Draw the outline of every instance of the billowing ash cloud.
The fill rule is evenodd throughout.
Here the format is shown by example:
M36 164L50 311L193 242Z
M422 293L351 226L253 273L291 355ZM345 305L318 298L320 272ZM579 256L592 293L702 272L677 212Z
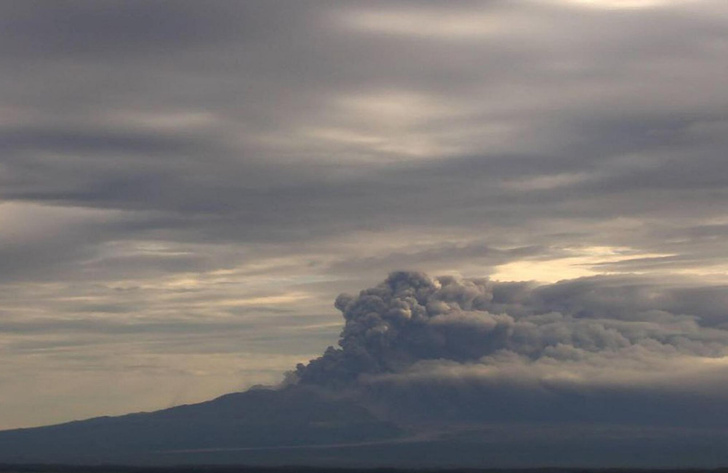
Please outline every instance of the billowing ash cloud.
M337 388L348 387L386 398L391 409L393 398L407 404L405 410L419 403L431 410L433 401L465 408L468 416L504 420L524 415L527 420L551 421L550 414L563 420L590 419L642 421L675 418L680 403L725 397L719 385L728 373L728 332L714 308L725 289L674 288L638 280L601 277L572 280L549 285L495 282L484 279L431 278L422 273L394 272L380 285L363 291L357 296L340 295L335 304L347 320L337 348L330 347L323 356L297 368L298 382ZM692 313L681 311L685 300L695 300L696 293L704 296L704 303L692 304ZM584 407L575 418L573 410L582 402ZM502 407L483 411L483 405Z
M399 373L424 360L446 360L459 363L482 362L484 358L507 352L531 360L550 358L556 360L576 360L593 353L643 350L667 355L680 354L707 357L723 357L728 345L728 331L701 325L701 317L694 314L676 314L669 311L674 301L667 293L648 286L610 286L604 278L585 279L537 287L528 283L498 283L483 279L459 280L450 276L434 278L415 272L394 272L380 285L361 292L357 298L343 293L336 299L336 307L343 312L346 324L341 335L340 348L329 348L323 356L310 362L307 366L299 365L297 373L303 383L339 384L353 381L363 374Z
M337 349L330 347L323 356L310 362L307 366L299 365L297 373L303 383L338 384L353 381L362 373L398 372L421 359L446 359L464 362L477 359L505 346L512 333L513 320L509 315L491 314L487 310L492 300L492 286L485 280L460 281L447 277L432 279L422 273L406 272L394 272L384 282L376 287L362 291L358 297L343 294L338 297L335 304L343 313L346 323Z

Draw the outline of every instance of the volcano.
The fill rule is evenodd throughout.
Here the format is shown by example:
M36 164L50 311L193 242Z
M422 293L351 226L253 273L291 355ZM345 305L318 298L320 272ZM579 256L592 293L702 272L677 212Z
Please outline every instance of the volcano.
M356 445L397 438L402 435L401 429L391 423L378 420L366 409L352 402L333 398L311 389L293 388L284 390L254 389L246 392L229 394L207 402L181 406L150 413L138 413L115 417L104 417L45 427L0 432L0 461L6 463L50 463L83 464L115 463L128 464L171 464L201 461L210 462L213 455L244 460L249 452L268 452L300 449L304 447L322 447L335 444Z
M338 346L290 372L285 385L226 395L210 401L153 412L91 419L52 426L0 432L0 464L247 465L297 465L351 467L640 467L644 468L717 467L728 464L728 397L725 389L728 334L721 320L705 312L683 313L674 292L688 298L688 289L661 288L640 280L589 278L541 286L528 283L500 283L482 279L431 278L421 273L397 272L375 287L361 291L358 296L342 295L335 302L346 320Z

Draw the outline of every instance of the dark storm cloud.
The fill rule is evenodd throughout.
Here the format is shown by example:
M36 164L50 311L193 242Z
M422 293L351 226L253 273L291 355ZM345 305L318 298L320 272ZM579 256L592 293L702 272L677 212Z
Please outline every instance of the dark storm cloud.
M282 10L280 2L247 2L215 1L204 6L192 1L172 1L146 2L142 0L97 2L86 0L73 0L54 5L33 0L5 4L2 8L2 51L17 59L38 58L55 59L64 55L90 59L114 60L127 56L163 54L217 43L230 38L255 39L269 34L263 26L273 21L290 20L290 9L299 9L293 4Z
M714 20L669 9L628 15L582 13L581 20L602 32L597 36L586 26L571 34L593 35L595 42L570 47L555 26L574 12L562 8L530 5L531 11L496 3L479 5L478 11L497 19L499 15L548 16L541 24L544 46L519 30L495 36L494 42L460 42L432 36L428 54L412 54L415 39L404 36L370 36L365 30L352 32L334 20L369 13L428 12L427 8L405 3L370 5L343 3L335 8L295 2L214 2L203 7L196 3L74 2L61 8L32 3L8 7L5 47L24 57L41 48L60 48L50 61L33 66L52 75L91 54L101 63L85 65L74 75L58 77L53 86L32 90L38 79L30 77L26 91L39 97L23 106L35 114L44 114L50 101L62 99L68 118L51 129L28 124L5 129L5 198L108 208L139 208L230 216L224 224L211 217L204 226L235 226L239 238L265 238L275 228L295 239L358 228L363 217L376 229L394 222L467 226L474 220L487 219L492 227L508 221L515 213L520 221L537 216L588 215L603 218L668 209L662 189L701 191L691 196L695 204L717 196L700 194L724 187L723 141L697 147L678 135L691 124L713 120L722 113L720 99L704 110L706 91L696 90L694 107L689 104L677 116L657 101L659 96L677 91L668 81L657 82L647 94L655 96L647 110L634 110L630 98L643 100L632 80L647 80L656 74L642 65L653 63L679 75L680 69L670 61L691 52L707 61L722 36ZM394 165L361 173L356 164L346 178L336 176L333 164L280 160L279 151L258 147L247 137L232 145L233 135L216 126L196 131L118 130L118 124L94 118L94 114L122 111L125 97L133 97L135 106L148 102L172 114L180 107L211 112L264 134L292 132L308 114L315 125L326 122L327 100L335 94L355 94L384 87L415 91L452 101L474 99L480 109L447 126L502 117L519 124L523 140L544 130L553 135L537 155L500 154L473 142L473 156L416 164ZM551 189L499 188L500 181L578 174L579 180ZM621 97L608 109L600 98L568 91L568 80L619 88ZM549 70L555 57L577 62L577 68L599 77L564 70L564 90L554 84L556 72ZM535 104L545 100L543 110L511 106L506 115L498 111L523 92L532 93ZM434 10L464 15L475 6L471 2L432 6ZM176 54L173 61L162 60L153 74L134 74L148 69L148 57L164 59L167 46ZM448 51L459 51L471 61L454 61ZM442 119L434 116L422 128L440 127ZM659 152L649 166L631 166ZM214 46L221 53L217 56L198 53ZM491 99L487 97L512 83L517 85ZM115 67L120 52L127 62L122 69ZM89 80L89 87L70 87L78 80ZM292 91L272 97L272 87ZM310 154L303 142L294 153ZM111 73L120 75L121 84L108 80ZM611 197L631 205L612 205ZM27 86L20 80L10 88ZM260 237L244 232L254 228ZM661 156L670 145L672 155ZM506 45L512 35L520 40ZM213 56L216 64L204 65Z
M572 4L515 2L221 2L64 2L62 6L30 1L2 5L3 117L0 127L2 198L22 202L154 213L131 216L113 231L87 229L99 242L115 239L154 239L168 242L306 244L364 231L385 233L393 228L457 229L475 255L494 255L488 248L541 247L546 257L569 245L610 245L678 256L618 263L610 268L649 269L656 262L668 262L675 268L715 259L723 235L666 239L694 228L718 228L726 202L725 115L728 100L723 92L725 30L718 2L629 10L582 9ZM68 270L95 249L88 244L76 252L48 241L48 248L17 248L18 254L62 255ZM403 267L441 261L448 247L436 242L430 248L400 257ZM626 232L591 228L594 222L634 218L640 228ZM373 255L341 255L338 259L369 263L374 273L388 268ZM415 146L429 140L437 144L422 157L408 155L402 142ZM491 125L505 136L488 140ZM558 218L560 237L547 228Z
M127 133L105 129L94 130L50 129L11 129L5 131L0 137L3 152L8 154L37 151L53 151L61 155L67 153L100 155L102 160L107 154L120 153L131 155L155 156L160 155L176 155L181 153L185 150L192 151L199 142L182 136L165 136L158 133Z

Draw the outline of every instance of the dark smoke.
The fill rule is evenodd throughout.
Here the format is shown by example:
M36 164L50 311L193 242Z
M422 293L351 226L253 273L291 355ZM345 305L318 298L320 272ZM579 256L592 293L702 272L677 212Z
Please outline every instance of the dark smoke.
M459 370L477 378L486 366L491 373L500 367L524 366L537 377L555 366L568 366L574 376L600 364L635 368L662 360L680 361L690 357L717 359L726 354L728 332L722 329L709 300L706 306L710 314L703 316L700 304L695 304L693 314L675 312L682 303L674 297L675 291L644 282L605 278L588 278L541 286L529 283L503 283L480 279L459 279L449 276L432 278L418 272L393 272L383 283L360 292L359 296L339 295L335 305L342 312L346 322L337 348L329 347L322 356L296 368L298 383L334 387L346 386L359 381L399 375L421 379ZM689 297L690 289L676 291L683 297Z
M394 272L380 285L360 292L358 297L342 294L336 300L335 306L342 312L346 322L337 348L330 347L323 356L297 368L297 373L301 382L327 385L349 383L364 373L383 373L400 371L418 360L435 359L448 359L463 362L481 357L504 345L511 331L511 317L486 313L492 298L491 286L487 280L458 281L449 277L431 279L426 274L411 272ZM477 318L468 314L478 313Z

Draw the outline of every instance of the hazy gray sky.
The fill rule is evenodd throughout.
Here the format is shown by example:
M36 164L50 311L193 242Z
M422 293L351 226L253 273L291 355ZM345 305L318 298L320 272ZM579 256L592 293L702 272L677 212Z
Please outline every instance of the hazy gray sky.
M248 1L62 1L11 0L0 3L0 385L0 428L36 425L97 415L162 408L282 379L283 373L335 344L344 322L332 303L338 294L373 286L394 269L415 269L438 275L552 283L564 279L611 275L623 292L610 292L603 277L586 280L595 293L626 301L621 314L601 314L599 320L636 312L663 311L655 324L669 324L676 364L661 365L666 373L679 366L681 376L726 362L728 311L728 210L728 4L723 0ZM553 365L538 365L528 376L555 376ZM497 369L522 374L518 359L508 359ZM574 370L574 377L609 360L607 355ZM529 302L530 307L558 310L557 302ZM674 342L681 335L710 349ZM631 334L639 324L615 331ZM580 313L571 306L562 315Z

